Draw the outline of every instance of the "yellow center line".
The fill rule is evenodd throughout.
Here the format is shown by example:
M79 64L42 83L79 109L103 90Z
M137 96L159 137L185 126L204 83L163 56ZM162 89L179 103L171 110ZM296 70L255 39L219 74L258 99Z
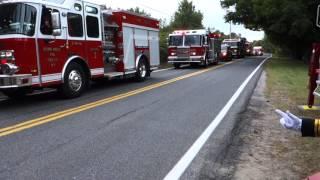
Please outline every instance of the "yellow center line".
M1 128L0 131L0 137L6 136L15 133L51 122L56 121L65 117L88 110L92 109L96 107L111 103L116 101L148 91L167 85L175 82L195 76L199 75L212 70L228 65L233 63L235 62L231 62L203 70L192 73L185 75L169 80L151 85L141 88L125 93L117 95L100 100L73 108L58 112L45 116L31 120L11 126L5 128Z

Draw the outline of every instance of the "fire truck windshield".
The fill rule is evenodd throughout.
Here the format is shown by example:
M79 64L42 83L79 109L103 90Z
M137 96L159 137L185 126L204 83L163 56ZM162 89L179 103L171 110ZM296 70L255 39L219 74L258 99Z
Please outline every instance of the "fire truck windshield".
M185 38L185 46L200 46L201 44L201 36L199 35L186 35Z
M169 41L169 46L182 46L183 44L183 36L181 35L179 36L170 36Z
M9 3L11 4L1 4L0 7L0 35L17 34L21 34L29 36L33 36L35 32L35 26L37 10L33 7L32 6L20 3L14 3L16 4Z
M232 47L237 47L238 46L238 42L233 42L235 41L231 42L233 41L228 41L223 43L226 44Z

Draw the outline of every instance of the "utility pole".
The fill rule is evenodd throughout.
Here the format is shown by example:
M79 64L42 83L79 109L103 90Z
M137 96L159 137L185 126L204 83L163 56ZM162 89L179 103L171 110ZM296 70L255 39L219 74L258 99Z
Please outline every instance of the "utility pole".
M231 35L232 31L232 25L230 20L230 32L229 36L231 36L228 38L232 39L232 33Z

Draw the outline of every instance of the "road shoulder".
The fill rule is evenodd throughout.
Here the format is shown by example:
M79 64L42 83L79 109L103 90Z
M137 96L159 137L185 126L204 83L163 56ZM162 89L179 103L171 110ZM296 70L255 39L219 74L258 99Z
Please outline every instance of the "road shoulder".
M210 138L189 167L183 175L181 179L217 179L219 174L218 170L220 170L222 163L231 144L233 139L234 133L234 129L236 129L239 123L239 117L246 109L249 101L260 77L263 68L260 68L253 78L251 80L244 90L241 95L234 104L226 116L220 124L214 133Z
M274 108L264 94L266 77L264 72L259 82L249 103L247 110L240 115L238 125L233 131L233 139L219 164L214 174L214 178L219 179L302 179L313 173L319 171L319 163L314 162L318 162L319 158L315 157L313 153L314 149L309 146L307 142L320 140L313 138L301 138L300 134L283 129L279 123L279 118L274 112ZM310 167L310 164L318 164L318 165Z
M264 72L259 82L250 101L247 109L239 118L239 123L237 127L233 132L233 139L223 160L220 167L217 172L217 177L227 179L264 179L268 178L277 179L296 179L296 175L292 169L288 168L290 162L285 160L291 155L284 153L290 149L288 149L290 136L295 136L295 133L283 131L277 120L279 118L273 113L274 109L264 96L266 76ZM280 157L283 161L278 161Z

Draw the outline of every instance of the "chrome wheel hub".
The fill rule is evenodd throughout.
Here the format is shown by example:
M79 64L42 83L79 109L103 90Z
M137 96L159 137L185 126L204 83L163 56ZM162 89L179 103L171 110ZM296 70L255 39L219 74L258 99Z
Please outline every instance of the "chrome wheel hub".
M141 77L145 78L143 77L145 77L147 72L145 64L141 64L139 68L140 73Z
M82 86L82 78L80 73L76 70L72 70L69 75L68 80L69 86L71 89L72 90L76 92L80 90Z

